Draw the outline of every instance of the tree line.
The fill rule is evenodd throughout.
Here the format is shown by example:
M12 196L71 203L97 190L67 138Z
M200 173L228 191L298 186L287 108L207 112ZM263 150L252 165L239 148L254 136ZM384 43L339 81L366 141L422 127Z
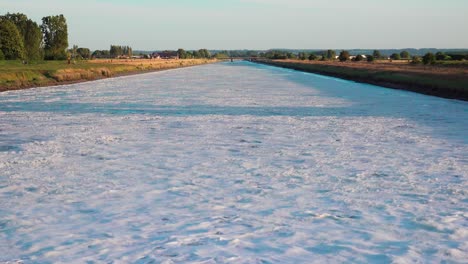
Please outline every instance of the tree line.
M190 51L187 51L181 48L177 50L178 57L181 59L185 59L202 58L210 58L212 57L210 52L206 49L202 49Z
M129 57L133 56L133 51L131 47L129 46L123 46L115 45L111 45L110 47L109 54L110 56L115 58L116 57L124 56Z
M63 15L47 16L42 18L42 25L38 24L21 13L8 13L0 17L0 59L32 61L37 60L52 60L77 59L133 57L133 51L131 46L111 45L109 50L97 50L92 53L88 48L74 46L68 50L68 28L66 19ZM261 57L271 59L329 60L350 61L361 61L366 60L370 62L381 59L401 60L402 59L409 60L413 63L433 64L437 61L460 60L468 60L468 54L451 53L447 54L441 52L433 53L429 52L422 56L412 56L407 50L392 54L388 57L384 57L379 50L374 50L372 54L352 56L349 51L343 50L337 55L335 50L330 49L322 51L308 52L294 52L286 50L271 50L263 52L245 50L229 51L215 51L214 56L206 49L187 51L182 48L175 51L165 51L171 53L176 53L180 59L203 58L216 58L223 59L235 57Z
M117 45L110 45L110 49L108 50L96 50L91 54L87 57L83 57L86 59L97 58L130 58L134 55L133 50L133 48L129 46Z
M42 18L42 24L40 25L30 19L25 15L20 13L8 14L0 16L0 59L15 60L40 60L44 59L49 60L67 59L68 35L68 29L66 19L63 15L47 16Z
M127 46L111 45L109 50L96 50L91 54L91 58L117 58L122 57L129 58L135 55L142 58L151 58L154 53L148 52L140 52L134 53L131 47ZM180 48L176 51L172 50L165 50L158 53L163 54L175 54L180 59L186 59L207 58L213 58L212 54L206 49L202 49L190 51Z
M443 52L438 52L434 54L430 52L427 53L423 56L412 56L408 51L404 50L399 53L392 53L389 57L383 56L379 50L374 50L372 54L358 54L354 56L347 50L342 50L338 56L334 50L329 49L324 51L312 52L313 53L301 52L295 53L290 51L280 50L271 50L263 53L259 53L259 56L265 58L274 60L279 59L288 59L311 60L319 60L323 61L334 60L338 60L342 62L349 61L365 61L372 62L376 60L408 60L415 64L421 63L426 64L434 64L438 61L463 60L468 60L468 54L446 54Z

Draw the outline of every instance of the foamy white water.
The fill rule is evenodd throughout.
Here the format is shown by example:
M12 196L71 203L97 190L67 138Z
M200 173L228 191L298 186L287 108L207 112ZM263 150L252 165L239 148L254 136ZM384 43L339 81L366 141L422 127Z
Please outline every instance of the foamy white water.
M390 263L465 262L468 258L467 184L468 158L468 103L432 97L244 62L218 64L56 87L0 93L0 262L21 260L25 263L225 263L298 263L355 262Z

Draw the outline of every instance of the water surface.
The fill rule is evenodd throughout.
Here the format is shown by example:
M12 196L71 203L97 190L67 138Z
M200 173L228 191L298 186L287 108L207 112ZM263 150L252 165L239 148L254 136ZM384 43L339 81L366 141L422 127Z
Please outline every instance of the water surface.
M215 64L64 86L0 93L0 261L22 260L26 263L110 263L278 263L371 262L375 263L440 262L464 262L468 257L467 185L468 157L468 103L384 88L306 73L243 62Z

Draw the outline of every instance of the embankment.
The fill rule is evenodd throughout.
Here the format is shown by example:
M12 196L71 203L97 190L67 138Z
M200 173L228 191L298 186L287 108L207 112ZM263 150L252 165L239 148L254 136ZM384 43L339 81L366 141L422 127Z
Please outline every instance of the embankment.
M359 63L355 62L329 62L286 60L258 60L255 62L264 64L319 74L351 80L391 88L411 91L419 93L441 97L468 101L468 69L465 67L452 67L430 66L403 64L368 63L366 62Z
M112 77L156 71L199 65L215 62L215 60L199 59L189 59L185 60L104 60L82 61L69 65L63 61L48 61L23 65L19 62L3 62L0 66L0 92L4 91L22 89L35 87L59 85L93 80Z

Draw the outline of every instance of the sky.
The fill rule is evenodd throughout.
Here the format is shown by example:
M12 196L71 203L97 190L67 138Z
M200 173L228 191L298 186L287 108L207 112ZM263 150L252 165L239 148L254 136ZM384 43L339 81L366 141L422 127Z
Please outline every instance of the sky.
M62 14L67 18L69 37L69 44L92 49L108 49L111 44L132 46L134 50L195 49L253 49L262 50L274 48L305 49L344 49L437 48L468 48L468 0L261 0L71 0L0 0L0 14L20 12L39 23L44 16Z

